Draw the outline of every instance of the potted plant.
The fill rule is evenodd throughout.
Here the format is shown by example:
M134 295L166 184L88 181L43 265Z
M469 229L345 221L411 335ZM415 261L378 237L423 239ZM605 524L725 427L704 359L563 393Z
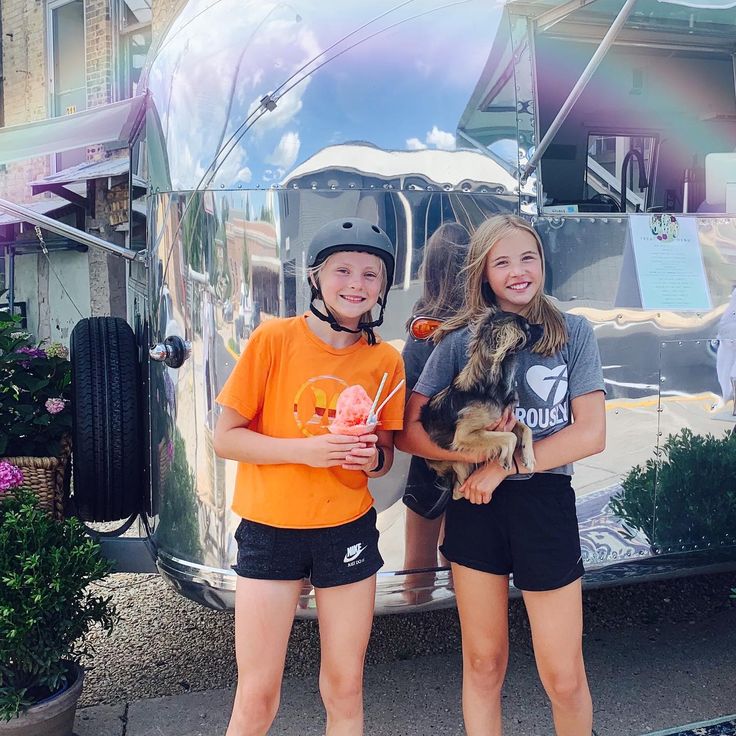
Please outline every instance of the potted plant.
M102 557L99 545L86 535L83 524L76 518L58 520L40 507L34 494L24 488L22 470L0 460L0 657L0 735L72 736L75 706L81 692L83 676L78 660L90 650L83 637L96 624L109 633L117 615L110 598L98 595L87 586L109 574L110 563Z
M35 344L28 332L20 329L18 317L5 310L0 310L0 457L24 469L26 486L37 494L41 503L60 517L66 472L70 451L71 411L69 406L71 387L71 366L66 348L59 343Z

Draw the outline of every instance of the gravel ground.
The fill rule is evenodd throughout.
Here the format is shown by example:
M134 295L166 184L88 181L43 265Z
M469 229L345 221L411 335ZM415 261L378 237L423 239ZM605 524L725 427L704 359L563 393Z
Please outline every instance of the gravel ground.
M186 600L154 575L114 574L97 587L112 595L122 618L110 637L94 632L89 637L96 653L85 662L87 673L80 706L120 702L230 686L237 679L234 656L234 614L212 611ZM589 638L604 630L632 628L670 623L696 623L731 605L730 588L736 584L736 572L594 590L584 592L585 634ZM455 609L441 611L376 617L367 662L371 664L407 659L429 654L460 651L459 627ZM312 620L297 620L294 625L286 663L286 678L317 674L319 658L317 623ZM510 631L512 646L530 647L528 625L520 599L511 600Z

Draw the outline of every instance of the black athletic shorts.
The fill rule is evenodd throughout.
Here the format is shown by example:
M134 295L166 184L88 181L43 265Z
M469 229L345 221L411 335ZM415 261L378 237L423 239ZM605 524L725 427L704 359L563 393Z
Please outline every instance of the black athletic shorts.
M497 488L488 504L475 505L464 499L449 501L445 523L445 539L440 551L451 562L483 572L502 575L512 574L515 588L530 591L542 591L560 588L580 578L584 574L574 493L569 475L539 473L526 480L506 480Z
M274 527L243 519L234 534L238 545L237 564L232 568L241 577L270 580L299 580L308 577L315 588L327 588L360 581L373 575L383 566L383 560L378 550L378 532L376 526L376 511L372 508L359 519L338 526L313 529L295 529Z

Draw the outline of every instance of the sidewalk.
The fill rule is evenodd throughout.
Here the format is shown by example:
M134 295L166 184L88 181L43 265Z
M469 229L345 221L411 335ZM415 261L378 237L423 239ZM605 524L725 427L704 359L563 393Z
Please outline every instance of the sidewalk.
M736 608L729 608L692 625L641 626L634 629L606 631L585 639L586 661L595 704L596 729L600 736L635 736L733 713L736 700L736 681L733 677L732 655L736 648ZM460 654L430 656L368 667L366 671L366 734L373 736L463 736L459 701L461 666ZM222 689L133 702L114 706L95 706L78 711L75 736L223 736L232 701L232 689ZM537 681L532 652L529 647L516 647L512 652L504 695L505 731L512 736L544 736L553 732L545 696ZM322 711L315 678L286 678L284 684L280 716L271 731L272 736L321 736L324 732Z

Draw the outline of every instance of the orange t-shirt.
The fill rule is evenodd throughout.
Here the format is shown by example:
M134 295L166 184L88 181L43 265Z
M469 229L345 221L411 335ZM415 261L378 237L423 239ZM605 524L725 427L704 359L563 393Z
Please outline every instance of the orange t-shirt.
M340 392L349 385L360 384L371 397L375 395L384 372L389 374L381 396L385 398L404 376L403 362L397 350L386 342L370 346L363 337L347 348L337 349L320 340L309 328L304 316L266 321L252 334L243 353L217 398L219 404L232 408L250 421L249 429L271 437L296 438L325 434L333 415ZM373 502L364 472L339 468L315 468L300 464L258 465L240 462L238 467L232 511L248 520L282 528L314 528L335 526L357 519L369 510ZM403 386L381 411L379 429L398 430L403 426L404 391Z

